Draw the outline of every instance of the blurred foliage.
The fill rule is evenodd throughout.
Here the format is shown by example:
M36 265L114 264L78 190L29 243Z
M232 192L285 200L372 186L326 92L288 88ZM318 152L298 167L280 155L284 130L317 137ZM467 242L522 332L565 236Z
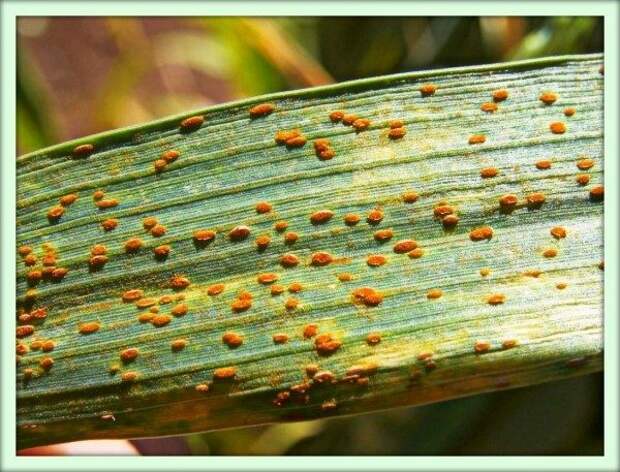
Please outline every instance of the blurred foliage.
M47 18L25 17L18 21L17 121L18 155L61 141L243 97L370 76L423 69L505 61L563 54L603 51L603 23L600 17L403 17L203 18ZM602 373L550 384L483 395L431 405L345 418L204 433L181 438L134 441L145 454L602 454L603 443Z

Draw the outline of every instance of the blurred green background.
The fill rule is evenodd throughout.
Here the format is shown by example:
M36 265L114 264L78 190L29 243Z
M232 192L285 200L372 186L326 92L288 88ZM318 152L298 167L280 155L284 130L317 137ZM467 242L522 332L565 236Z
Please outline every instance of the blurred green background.
M173 18L23 17L18 22L17 123L18 155L66 140L248 96L398 72L568 54L603 52L603 23L600 17L423 17ZM489 454L603 454L603 375L599 374L526 388L504 391L419 407L399 409L353 417L221 431L187 436L133 441L143 454L420 454L428 455Z

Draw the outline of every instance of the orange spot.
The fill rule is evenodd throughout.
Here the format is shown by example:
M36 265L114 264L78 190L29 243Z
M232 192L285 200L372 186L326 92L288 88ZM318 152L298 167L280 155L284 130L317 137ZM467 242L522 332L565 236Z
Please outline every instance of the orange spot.
M336 123L340 121L344 118L344 112L340 111L334 111L329 114L329 119L334 123Z
M35 330L33 325L23 325L21 326L16 327L16 336L17 338L21 338L26 337L34 333Z
M260 214L269 213L272 209L272 205L267 202L263 201L256 204L256 212Z
M298 307L300 302L297 299L293 298L288 298L285 303L285 308L290 311L294 310Z
M216 232L211 230L199 229L201 230L196 230L193 234L193 238L197 244L206 244L212 242L216 236Z
M549 248L543 251L543 256L549 258L551 258L556 257L558 252L557 249L553 248Z
M298 293L303 290L303 287L301 283L297 282L294 282L289 285L288 291L292 293Z
M577 162L577 167L581 170L588 170L594 166L594 160L589 158L585 158L580 160Z
M592 188L589 193L589 196L592 201L602 201L604 198L604 187L603 185L599 185Z
M150 230L158 224L158 222L157 218L153 217L148 217L144 219L143 220L143 226L145 230Z
M174 161L180 156L180 152L176 150L167 150L169 151L165 151L162 155L161 158L168 163L170 163Z
M258 283L263 284L270 284L278 280L279 279L279 275L275 273L263 273L258 275L257 279Z
M441 289L432 289L427 292L427 298L430 299L437 299L442 297L443 293Z
M137 308L141 309L150 307L156 304L157 302L155 299L151 298L142 298L138 300L137 300L135 304Z
M231 348L235 348L239 346L243 343L243 338L239 334L232 332L226 332L222 337L222 342L227 345Z
M527 195L526 199L528 204L528 207L533 209L540 208L545 201L546 199L543 193L537 192Z
M549 126L550 131L554 134L561 134L565 133L566 129L566 125L564 123L560 122L551 122Z
M537 278L542 274L542 271L536 269L532 269L524 272L524 275L527 276Z
M91 144L83 144L75 147L72 152L73 156L77 158L81 158L86 157L93 153L94 151L94 146Z
M404 125L403 121L399 119L393 119L388 122L388 126L392 129L402 128Z
M439 218L443 218L446 216L454 213L454 208L448 205L440 205L436 207L435 207L433 212L434 216Z
M103 199L96 202L95 201L96 206L100 209L104 209L116 207L119 203L120 202L116 199Z
M565 116L569 117L573 116L576 112L576 109L573 107L566 107L563 112Z
M103 199L105 195L104 191L100 190L98 190L93 193L93 200L96 201Z
M368 306L377 306L383 301L383 297L381 293L372 288L362 287L364 288L359 288L353 291L352 294L355 300L364 304Z
M555 239L561 239L565 238L567 234L566 229L560 226L556 226L556 227L551 228L550 233Z
M263 250L267 248L271 242L271 238L267 235L261 235L256 238L255 243L256 245L259 250Z
M499 102L503 101L507 99L509 95L508 90L504 89L500 89L492 92L492 97L495 102Z
M215 284L210 286L207 289L207 294L210 296L215 296L221 294L224 290L226 285L222 284Z
M393 247L393 251L398 254L401 254L409 252L417 248L417 242L413 240L404 240L397 242Z
M442 225L446 228L452 228L458 224L459 220L458 216L457 216L453 214L445 216L442 220L441 219Z
M272 335L272 339L275 344L282 344L287 343L289 338L287 334L283 333L277 333Z
M307 140L303 135L298 135L300 136L293 137L287 140L285 144L287 148L297 148L302 147L306 144Z
M20 256L24 257L31 253L32 252L32 248L29 246L21 246L18 248L18 252Z
M79 332L82 334L90 334L96 332L100 329L100 324L97 322L86 322L88 323L84 323L79 326Z
M326 356L332 354L338 350L342 346L342 342L341 342L335 338L330 334L321 334L315 338L315 347L318 354Z
M210 389L209 385L207 384L202 383L195 386L195 390L200 393L208 393Z
M493 236L493 231L491 227L487 226L482 227L473 229L470 233L470 239L473 241L480 241L485 239L490 240Z
M422 96L426 97L434 95L438 87L434 84L425 84L421 86L419 90Z
M373 346L379 344L381 341L381 334L376 332L372 332L367 335L366 340L367 344Z
M485 142L486 141L486 137L484 135L478 134L477 135L473 135L469 137L468 142L471 145L477 144L481 144Z
M351 214L346 214L344 218L344 221L347 226L354 226L360 222L361 218L357 214L353 214L349 213Z
M506 299L505 295L498 293L491 295L487 297L487 303L491 305L497 305L502 304L504 303Z
M503 341L502 342L502 348L505 349L510 349L517 346L518 344L518 340L511 338L510 338Z
M501 207L506 208L510 208L515 206L518 202L518 197L515 195L511 194L507 194L500 197L499 202Z
M563 282L559 282L561 283L557 283L556 286L557 289L562 290L566 288L567 286L567 284Z
M334 261L332 255L326 252L317 252L311 255L311 264L314 266L324 266L329 264Z
M276 231L281 232L285 231L288 227L288 222L286 221L279 221L275 223L274 228Z
M139 289L130 289L132 290L125 291L122 295L122 300L127 303L136 301L143 297L143 291Z
M368 214L367 219L368 224L375 225L379 224L383 219L384 215L384 214L381 210L373 210Z
M285 291L285 287L281 285L277 284L275 284L271 286L270 291L271 295L274 296L279 295Z
M268 115L272 113L275 109L275 105L271 103L263 103L254 106L249 109L250 118L254 119L259 117L263 117Z
M477 353L482 353L487 352L490 350L491 346L490 342L489 342L485 340L479 340L475 342L474 347L474 351Z
M413 203L417 201L419 197L418 193L414 191L407 191L401 195L401 199L402 199L404 203Z
M352 124L353 127L359 132L367 129L370 125L370 120L369 120L365 118L357 118Z
M303 332L303 337L307 339L316 336L318 332L318 326L315 324L309 324L304 327Z
M297 266L299 263L299 259L296 255L288 253L289 254L284 254L280 259L280 264L284 267L288 268Z
M104 266L108 261L108 257L104 255L96 255L89 258L89 265L93 268L100 268Z
M130 362L134 360L138 357L139 353L138 349L134 348L129 348L123 351L122 351L120 355L120 359L124 362Z
M234 367L224 367L216 369L215 369L213 374L213 378L217 380L224 380L233 379L236 375L237 369Z
M491 272L492 271L488 268L481 268L479 272L481 276L485 277L489 275Z
M37 262L37 257L33 254L28 254L24 259L24 264L27 266L32 266L36 264Z
M182 350L187 346L188 342L187 340L183 339L176 339L178 340L173 340L171 343L171 349L174 351L178 351Z
M424 253L424 251L420 248L416 248L408 253L408 256L413 259L417 259L422 257Z
M172 317L168 315L164 314L157 314L151 319L151 323L156 327L161 327L165 326L171 322L172 321Z
M65 210L66 209L62 206L55 206L48 211L47 216L48 220L52 221L56 221L57 220L64 214Z
M317 156L322 160L330 160L336 155L335 151L331 148L317 152Z
M158 159L153 162L154 169L157 173L161 172L166 168L167 164L168 164L166 160L162 159Z
M537 161L535 165L537 169L542 170L547 170L551 168L552 164L550 160L539 160L541 161Z
M28 272L26 276L29 283L33 285L37 283L41 280L43 276L42 271L38 270L33 270Z
M584 186L588 184L590 180L590 176L586 174L579 174L576 179L576 182L580 185Z
M69 194L60 198L59 203L64 207L70 206L72 204L77 200L78 196L75 194Z
M127 383L133 382L138 379L137 378L138 376L137 372L131 371L127 371L129 372L124 372L121 376L121 378L122 382Z
M142 247L143 243L141 239L137 238L132 238L128 240L127 240L124 245L125 251L128 253L132 253L136 252Z
M182 303L174 306L171 310L171 314L177 317L183 316L187 314L189 309L187 304Z
M297 233L293 232L289 232L284 235L284 240L285 244L289 244L289 245L294 243L299 239L299 235Z
M249 227L242 225L240 225L235 227L229 232L228 236L231 241L240 241L245 239L249 236L251 231Z
M199 115L195 116L189 117L181 121L180 126L181 131L185 131L186 132L195 130L202 126L204 122L204 117Z
M101 224L102 228L106 231L111 231L117 227L118 225L118 220L114 219L105 219Z
M155 315L154 313L150 312L146 312L144 313L143 313L138 316L138 320L140 323L144 323L151 322L153 319Z
M490 167L486 168L482 168L480 172L480 176L483 178L492 178L497 176L499 172L498 168L493 167Z
M158 258L166 258L169 254L171 251L171 247L168 245L162 245L155 247L153 250L154 255Z
M498 107L496 103L494 102L484 102L480 107L481 111L489 113L493 113L493 112L497 111Z
M173 276L170 280L170 287L174 290L182 290L186 288L190 285L190 282L188 278L181 276Z
M372 267L376 267L381 266L387 263L387 259L385 256L381 255L371 255L367 257L367 265Z
M235 312L242 312L248 310L252 305L252 300L248 299L237 299L232 302L231 307L232 311Z
M300 130L296 129L292 130L284 131L278 131L275 136L275 142L280 145L284 144L289 140L297 137L301 134Z
M342 119L342 123L347 126L349 126L353 124L354 121L358 119L357 115L353 114L345 114Z
M393 236L393 231L390 229L382 229L384 230L379 230L375 232L373 236L376 241L380 242L384 242L390 240Z
M555 93L551 92L544 92L539 96L539 100L543 102L546 105L550 105L554 103L557 99L558 97Z
M54 360L50 357L44 357L44 358L40 360L39 364L44 370L48 370L52 368L54 364Z
M353 280L353 275L349 273L339 273L337 276L338 280L342 282L345 282Z
M327 222L334 216L334 212L330 210L321 210L314 212L310 217L310 222L313 224L323 224Z

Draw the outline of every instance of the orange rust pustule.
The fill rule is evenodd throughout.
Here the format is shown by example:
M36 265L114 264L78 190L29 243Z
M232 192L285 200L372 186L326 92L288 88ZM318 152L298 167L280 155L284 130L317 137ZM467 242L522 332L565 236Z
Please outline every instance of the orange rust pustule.
M285 291L285 287L283 285L277 284L275 284L270 287L270 292L272 296L276 296L281 294Z
M481 134L474 134L476 135L471 135L468 140L469 145L481 144L485 142L486 140L486 136Z
M405 203L409 204L413 203L417 201L419 197L418 193L414 191L405 191L401 196L402 201Z
M404 126L404 122L402 120L398 119L393 119L388 122L388 125L390 129L394 129L401 128Z
M475 353L479 354L487 352L490 350L491 346L490 342L485 340L477 340L474 345L474 349Z
M357 118L352 124L353 128L358 132L364 131L365 130L369 128L370 124L370 120L365 118Z
M371 306L372 307L377 306L382 303L383 299L383 295L381 293L374 289L366 287L362 287L354 290L352 294L356 302L360 302L367 306Z
M70 206L72 204L77 200L78 196L77 194L67 194L60 198L59 201L60 205L64 207Z
M295 255L290 253L289 253L282 255L280 258L280 263L283 267L288 268L294 267L298 265L299 264L299 260L298 256Z
M184 316L188 313L189 309L188 305L184 303L182 303L175 305L171 310L171 314L176 317L179 317Z
M278 280L280 276L276 273L262 273L257 276L257 282L261 284L266 284L264 285L270 284Z
M298 148L302 147L306 144L307 140L305 136L301 135L298 136L294 137L293 137L287 140L285 144L287 148Z
M240 225L235 227L229 232L228 236L231 241L236 242L244 240L249 236L251 232L250 228L244 225Z
M373 267L378 267L383 265L387 263L387 259L385 256L377 254L373 254L375 255L370 255L368 256L366 261L368 266Z
M188 278L181 276L176 275L171 278L169 283L170 287L174 290L182 290L188 287L191 283Z
M358 116L354 114L345 114L341 120L343 125L347 126L351 126L358 118Z
M230 366L226 367L219 368L214 370L213 375L214 380L230 380L235 378L237 373L236 367Z
M372 332L367 335L366 339L366 343L370 346L374 346L380 343L382 339L381 334L377 332Z
M302 333L304 338L307 339L311 338L317 335L318 331L318 325L312 323L305 326L304 325L303 331Z
M78 158L82 158L87 157L93 153L95 149L93 144L83 144L75 147L72 152L73 157Z
M158 224L158 219L155 217L147 217L143 219L142 224L144 229L148 231L150 230Z
M53 358L49 357L45 357L39 361L39 366L45 370L49 370L53 367L54 363L54 362Z
M562 134L566 132L566 125L562 122L551 122L549 126L550 131L554 134Z
M158 327L162 327L167 325L172 321L172 317L170 315L164 314L155 314L150 321L153 326Z
M289 140L300 136L301 134L300 130L296 129L291 130L287 130L279 131L275 134L275 142L279 145L284 145Z
M206 245L210 243L214 240L216 236L216 232L212 230L200 229L193 232L193 238L196 244L201 245Z
M292 293L298 293L302 291L303 290L303 286L301 283L297 282L294 282L290 284L288 288L288 291Z
M34 326L30 325L24 325L16 327L16 337L19 338L23 338L29 336L33 334L35 330Z
M168 257L171 251L171 247L168 245L162 245L155 247L153 250L154 256L159 259L164 259Z
M124 245L125 251L128 253L134 253L136 252L142 247L143 243L141 239L137 238L132 238L128 240L127 240Z
M262 202L257 203L255 207L257 213L259 214L263 214L268 213L272 210L272 205L268 202L264 201L260 201Z
M373 235L374 239L378 242L385 242L389 240L393 237L393 231L390 229L383 229L376 231Z
M436 92L438 87L434 84L431 83L427 84L423 84L419 89L420 92L423 97L428 97L434 95Z
M128 371L121 374L121 381L124 383L130 383L136 381L138 377L138 373L134 371Z
M94 255L96 256L91 256L89 259L89 266L94 269L103 267L108 261L108 257L104 255Z
M286 230L288 227L288 222L286 221L280 220L282 221L277 221L274 225L274 229L278 232L282 232Z
M327 252L321 251L312 254L311 259L311 265L316 266L324 266L330 264L333 260L333 256Z
M384 215L383 211L377 209L370 211L367 216L366 220L368 224L373 225L377 225L383 220L384 216Z
M496 305L503 304L506 300L506 296L500 293L495 293L487 297L487 303L491 305Z
M271 103L262 103L249 108L249 114L251 119L254 119L267 116L272 113L275 109L275 105Z
M180 126L180 132L189 132L194 131L201 127L204 123L205 119L202 115L198 115L189 117L181 121Z
M402 254L407 253L415 249L418 245L416 241L412 240L402 240L398 242L393 246L393 251L398 254Z
M476 228L471 231L469 235L470 239L474 241L490 240L493 236L493 231L491 227L487 226Z
M314 225L322 224L326 223L334 216L334 212L330 210L320 210L315 212L311 214L310 218L310 222Z
M159 173L164 171L168 164L166 160L162 159L157 159L153 162L153 166L156 173Z
M443 218L448 215L453 214L455 211L453 207L448 205L440 205L438 206L437 206L433 209L433 213L434 217L442 219Z
M551 228L550 233L555 239L562 239L566 237L567 236L567 232L565 228L560 226L556 226L556 227Z
M37 263L37 259L36 255L32 254L29 254L24 257L24 264L27 266L33 266Z
M215 296L221 294L224 290L226 285L222 284L215 284L210 286L207 289L207 294L210 296Z
M415 248L417 249L414 249L408 253L408 256L413 259L417 259L421 258L424 254L424 251L420 248Z
M103 199L105 195L105 192L102 190L96 190L93 194L92 196L94 201L97 201Z
M173 340L171 343L171 349L174 351L180 351L184 349L187 345L188 341L184 339L176 339L178 340Z
M119 205L119 201L117 199L111 198L109 199L102 199L98 201L95 202L95 205L100 209L106 209L115 207Z
M144 294L142 290L138 289L132 289L125 291L122 295L121 299L122 297L123 302L127 303L136 301L143 297Z
M517 205L518 201L518 197L516 195L512 194L507 194L500 197L499 202L500 206L504 209L509 209L513 208Z
M404 127L399 127L397 128L391 128L388 133L388 135L389 139L394 140L398 140L403 138L406 134L406 128Z
M243 337L240 335L236 333L232 332L226 332L222 337L222 342L228 346L230 348L235 348L241 346L243 343Z
M299 238L299 237L298 233L294 232L287 232L284 236L284 243L288 245L291 245L295 243Z
M492 271L488 268L481 268L479 271L480 275L483 277L484 277L488 276L491 272Z
M347 282L353 280L353 275L350 273L345 273L339 273L337 276L338 280L341 282Z
M174 162L180 155L180 152L177 150L166 150L161 156L162 159L168 163Z
M510 338L502 341L502 349L510 349L517 346L518 344L518 340L516 339Z
M451 214L444 217L443 217L441 221L444 228L449 229L453 228L458 224L459 220L458 216L454 215L455 214Z
M557 94L556 94L552 92L542 92L538 99L546 105L550 105L556 102L558 98Z
M291 297L285 301L285 308L290 311L294 310L299 306L300 302L299 300Z
M436 288L428 291L426 296L427 296L428 299L437 299L442 297L443 295L443 291L440 289Z
M282 333L276 333L272 335L272 339L275 344L284 344L288 342L289 338L288 334Z
M329 118L331 122L336 123L342 121L342 120L344 117L345 113L342 111L334 111L329 114Z
M576 109L573 107L566 107L563 111L564 115L568 117L572 117L576 112Z
M551 168L552 164L553 163L549 160L540 160L535 163L536 168L540 170L547 170Z
M18 248L18 251L17 251L20 256L24 257L28 255L33 251L32 247L24 245Z
M134 361L138 356L139 352L137 348L130 348L123 350L120 354L120 360L126 363Z
M97 332L100 328L100 324L97 322L86 322L88 323L84 323L79 326L79 333L82 334L91 334Z
M317 354L322 356L326 356L330 355L334 353L342 346L342 342L335 338L333 335L327 333L319 335L315 339L315 347Z
M603 201L604 199L604 187L603 185L599 185L592 188L589 193L589 197L591 201Z
M66 209L62 206L56 206L47 211L47 217L50 222L54 222L60 219L63 214L64 214L65 210Z
M105 245L99 244L95 244L97 245L92 246L90 250L91 255L95 256L98 255L103 255L107 254L107 249Z
M102 227L104 231L111 231L115 229L118 225L119 223L117 219L105 219L101 224Z
M271 242L271 240L270 236L266 235L260 235L255 239L255 243L258 249L260 250L264 250L268 247Z
M499 172L498 168L492 167L488 167L486 168L482 168L480 172L480 176L483 178L492 178L497 176Z
M165 232L167 231L166 227L160 224L157 224L151 228L150 232L153 237L160 237L167 233Z
M344 221L347 226L354 226L358 224L361 220L360 216L356 214L349 213L344 216Z
M498 105L494 102L485 102L480 106L480 110L484 112L491 113L492 113L498 110Z
M509 94L508 90L504 89L499 89L492 92L492 97L495 103L496 102L501 102L507 99L509 95Z
M252 300L250 299L235 299L231 304L231 309L232 311L237 313L247 311L252 305Z
M593 159L587 158L583 158L578 161L576 165L577 165L578 169L583 170L587 170L591 169L594 165L595 163Z
M533 209L537 209L541 207L546 200L546 198L544 194L540 192L535 192L526 196L526 200L527 202L528 208Z

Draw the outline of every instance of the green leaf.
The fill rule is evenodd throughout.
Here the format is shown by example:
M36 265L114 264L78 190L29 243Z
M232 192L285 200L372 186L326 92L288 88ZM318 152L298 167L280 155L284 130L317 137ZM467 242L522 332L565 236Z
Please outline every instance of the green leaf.
M145 437L364 412L378 409L434 402L477 393L549 381L602 369L602 196L595 193L602 183L602 55L556 57L512 63L401 74L261 97L73 141L17 158L17 240L33 249L33 267L17 255L18 325L33 325L34 333L18 339L18 444L22 447L87 438ZM273 141L276 132L298 128L308 141L303 147L288 148ZM329 114L337 109L371 121L366 131L330 121ZM28 272L45 270L44 262L69 271L53 274L29 288ZM317 159L311 140L327 138L336 155L330 160ZM47 214L68 193L79 196L57 220L49 220ZM274 294L256 278L265 273L277 273L284 293ZM107 262L95 271L88 263L95 245L105 245ZM161 328L138 318L150 310L150 302L169 323ZM494 113L480 110L498 88L509 91ZM267 101L276 106L270 115L250 120L248 108ZM205 116L203 125L188 132L180 132L180 120L195 115ZM157 238L142 226L146 217L155 217L167 232ZM389 121L401 119L407 132L402 139L389 139ZM286 221L299 240L287 244L283 233L273 229L277 221ZM198 229L216 231L215 241L203 246L192 239ZM157 173L153 164L169 149L181 154ZM402 240L415 240L421 251L399 254L393 249ZM231 242L228 232L240 225L249 227L250 237ZM104 191L103 201L117 200L118 206L98 209L93 198L96 190ZM323 224L311 224L311 214L328 209L334 216ZM250 292L252 307L237 313L230 306ZM243 343L234 349L221 340L227 331L242 337ZM318 251L332 254L331 264L315 266L311 261ZM474 242L471 230L492 227L492 237ZM440 206L450 206L459 221L439 220ZM233 379L213 379L217 368L234 367ZM128 290L142 290L141 302L124 302L122 297ZM507 194L515 194L518 203L509 211L498 202ZM282 267L281 256L290 253L300 258L296 267ZM128 254L124 245L133 237L144 242L136 253ZM86 144L95 146L92 154L73 157L74 147ZM374 268L367 264L368 255L383 255L388 263ZM161 245L171 246L167 259L156 259L152 250ZM267 248L258 251L255 240L263 234L272 238ZM122 362L121 352L135 348L139 355L131 362ZM383 219L375 225L366 222L373 209L382 211ZM553 92L558 99L548 106L539 99L542 92ZM88 335L78 331L86 323L97 323L100 329ZM105 232L100 224L106 219L118 219L117 228ZM566 132L554 135L549 128L552 122L564 123ZM393 238L377 242L375 232L391 229ZM436 84L434 95L421 96L422 84ZM567 237L556 239L550 232L553 227L564 227ZM273 206L268 213L257 213L256 204L265 201ZM496 177L481 178L481 168L497 168ZM347 213L361 217L356 226L343 223ZM188 306L186 315L170 316L179 303ZM304 338L307 325L316 324L318 336ZM208 286L224 284L223 293L210 296ZM173 290L178 277L186 277L189 287ZM288 343L274 343L273 334L288 334ZM533 194L545 195L541 206L527 200ZM472 135L485 135L483 144L468 144ZM325 374L307 378L314 363ZM186 340L184 349L173 351L171 342ZM415 203L402 197L407 191L419 194ZM372 332L381 335L378 345L367 342ZM585 186L575 181L580 173L590 176ZM536 162L550 160L550 169L538 169ZM567 106L577 110L571 117L563 113ZM594 166L582 171L584 158Z

